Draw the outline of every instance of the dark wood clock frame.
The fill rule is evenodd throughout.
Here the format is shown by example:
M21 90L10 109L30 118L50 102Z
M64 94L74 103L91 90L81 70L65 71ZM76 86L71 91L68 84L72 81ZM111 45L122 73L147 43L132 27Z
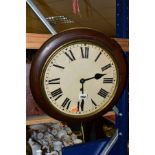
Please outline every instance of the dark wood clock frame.
M44 43L35 56L32 62L30 73L30 88L33 96L36 102L44 112L50 116L60 120L69 122L73 122L78 121L76 122L86 121L90 120L102 115L112 108L117 102L123 91L124 87L126 83L127 75L127 64L122 49L118 43L101 33L97 31L91 29L85 28L81 28L77 29L71 29L60 33L52 37ZM51 105L47 100L45 96L42 91L41 80L42 69L44 65L51 53L61 46L69 42L73 41L75 40L81 40L86 41L93 42L107 50L111 55L115 61L117 65L119 74L119 84L115 95L110 103L109 103L107 107L98 113L90 117L80 118L76 118L71 116L65 115L52 106Z

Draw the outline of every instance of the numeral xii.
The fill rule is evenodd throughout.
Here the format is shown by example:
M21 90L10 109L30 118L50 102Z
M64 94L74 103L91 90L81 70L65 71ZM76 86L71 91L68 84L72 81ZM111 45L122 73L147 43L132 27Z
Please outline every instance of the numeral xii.
M80 46L81 52L82 59L83 58L87 58L88 60L89 54L89 47L83 47L85 48L81 47Z

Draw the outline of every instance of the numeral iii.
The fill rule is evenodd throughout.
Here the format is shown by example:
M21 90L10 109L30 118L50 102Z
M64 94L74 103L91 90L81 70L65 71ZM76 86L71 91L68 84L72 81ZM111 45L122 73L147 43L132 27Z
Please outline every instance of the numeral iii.
M113 83L113 78L104 78L103 81L103 83Z

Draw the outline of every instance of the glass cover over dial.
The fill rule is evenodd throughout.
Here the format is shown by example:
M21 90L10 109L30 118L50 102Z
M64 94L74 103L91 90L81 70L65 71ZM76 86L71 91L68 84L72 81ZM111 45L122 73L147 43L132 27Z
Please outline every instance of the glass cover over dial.
M116 92L118 85L118 71L117 66L113 58L109 52L105 49L98 45L91 42L79 41L75 41L66 44L52 52L49 58L46 62L43 68L42 79L43 83L42 84L42 89L48 101L56 110L60 111L65 114L75 116L80 116L80 117L97 113L107 106L113 98Z

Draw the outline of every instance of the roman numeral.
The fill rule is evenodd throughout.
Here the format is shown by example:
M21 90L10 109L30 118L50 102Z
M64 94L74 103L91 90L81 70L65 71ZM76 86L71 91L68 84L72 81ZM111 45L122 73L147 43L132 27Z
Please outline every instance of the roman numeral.
M49 79L48 84L60 84L60 78L56 78L54 79L50 80Z
M81 102L78 102L78 107L77 105L78 111L83 111L84 109L84 100L83 98Z
M93 104L93 105L97 106L97 105L91 98L91 100Z
M101 88L99 92L98 91L98 95L99 95L104 98L106 98L106 96L107 96L109 92L108 92L105 90Z
M69 55L66 51L65 54L71 61L73 61L75 60L75 58L71 50L68 51L70 52Z
M62 106L62 107L66 107L66 109L68 109L70 105L71 101L69 98L66 98L63 103Z
M63 93L61 89L62 88L59 88L51 92L51 94L53 97L57 97L54 99L56 100L61 97Z
M84 47L86 48L80 47L81 48L81 52L82 58L87 58L88 60L89 54L89 47Z
M104 78L103 81L103 83L113 83L113 78Z
M95 60L95 63L97 61L102 53L100 52L97 56Z
M101 68L102 72L103 71L111 67L111 64L109 64Z
M62 66L57 65L53 64L53 66L63 69L65 68Z

